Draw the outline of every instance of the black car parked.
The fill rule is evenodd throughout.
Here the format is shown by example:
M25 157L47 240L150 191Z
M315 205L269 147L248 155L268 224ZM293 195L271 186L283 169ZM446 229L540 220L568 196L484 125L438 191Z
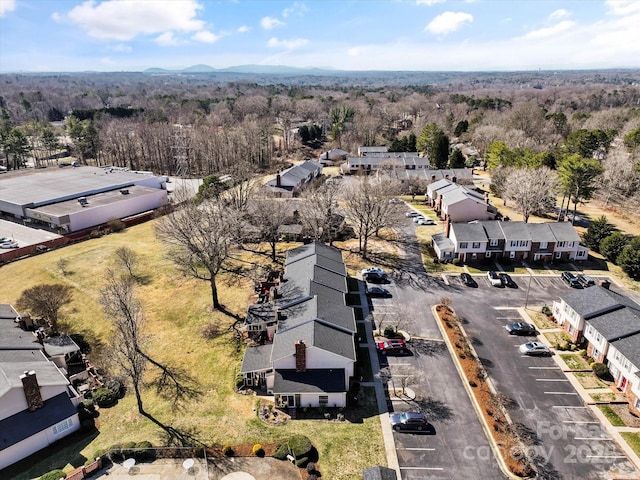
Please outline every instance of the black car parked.
M502 282L502 284L509 288L518 288L517 284L516 284L510 276L506 273L500 273L499 276Z
M583 288L587 288L595 285L595 283L594 279L593 279L587 275L583 274L580 274L576 276L577 280Z
M579 281L577 277L573 273L569 272L563 272L561 275L562 280L568 285L573 288L582 288L582 286Z
M535 325L529 323L519 322L514 322L506 325L505 324L505 328L510 335L536 335L537 331Z
M477 288L478 286L477 282L472 278L470 274L464 272L459 275L463 284L470 287Z
M364 275L363 278L366 282L370 283L379 284L385 284L390 283L390 282L385 274L380 275L380 274L375 272L371 272Z
M401 413L392 413L390 416L391 427L397 431L421 431L429 429L429 424L423 413L419 412L405 412Z

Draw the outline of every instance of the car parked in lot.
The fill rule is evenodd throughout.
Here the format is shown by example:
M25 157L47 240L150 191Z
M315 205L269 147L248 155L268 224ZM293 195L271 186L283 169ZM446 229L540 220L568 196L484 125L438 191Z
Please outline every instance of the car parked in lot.
M568 285L573 288L582 288L582 286L578 280L577 276L571 272L566 271L561 273L561 279Z
M429 429L429 424L423 413L419 412L404 412L400 413L392 413L390 416L391 427L396 431L423 431Z
M492 286L500 287L504 286L501 279L495 271L489 271L488 273L487 271L487 276Z
M378 267L367 267L361 270L361 275L364 276L371 273L379 275L384 275L384 273L385 273L383 269Z
M412 218L414 223L418 223L422 220L425 220L425 217L423 215L419 215Z
M405 214L405 216L410 218L419 216L420 214L418 212L414 211L410 211Z
M436 225L436 222L432 219L423 217L416 222L419 225Z
M523 354L532 356L539 355L548 355L551 353L547 345L541 342L530 342L520 345L519 350Z
M367 288L367 295L372 298L389 298L392 296L390 292L386 289L382 287L378 287L374 286L374 287Z
M7 249L19 248L19 244L17 242L13 241L10 241L6 242L0 243L0 248Z
M529 323L519 322L513 322L506 325L505 324L505 328L509 334L514 335L536 335L537 331L535 325Z
M578 282L583 288L587 288L595 285L595 280L587 275L583 274L578 274L576 277Z
M373 272L363 275L363 280L368 283L379 284L386 284L390 283L389 279L387 278L386 274L380 274Z
M463 284L470 287L477 288L478 286L477 282L475 281L471 275L465 272L464 272L459 275Z
M499 276L503 284L504 285L509 288L518 288L517 284L516 284L510 276L506 273L500 273Z
M377 342L376 347L378 351L384 354L402 354L410 352L404 339L388 339L386 340Z

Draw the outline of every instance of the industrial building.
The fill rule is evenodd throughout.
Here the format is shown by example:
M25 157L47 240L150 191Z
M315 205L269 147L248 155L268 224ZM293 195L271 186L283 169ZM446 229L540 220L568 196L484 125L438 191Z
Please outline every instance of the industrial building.
M120 219L159 208L167 204L166 177L155 176L148 172L135 173L122 168L79 166L41 170L21 171L14 174L3 175L0 185L0 213L3 217L29 225L33 224L45 226L62 234L85 230L105 223L112 219Z

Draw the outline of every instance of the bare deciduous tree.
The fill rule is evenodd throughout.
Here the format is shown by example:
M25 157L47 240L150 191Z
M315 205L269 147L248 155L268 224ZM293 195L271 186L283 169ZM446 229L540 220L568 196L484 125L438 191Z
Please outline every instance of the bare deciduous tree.
M399 218L397 205L388 201L399 192L398 184L394 181L368 177L358 178L344 190L343 196L347 213L347 218L353 226L358 236L359 242L359 251L363 258L367 259L368 249L368 242L371 236L379 232L381 228L395 225Z
M271 257L274 262L276 261L276 249L281 236L280 228L290 216L290 210L288 200L275 198L274 196L265 193L265 195L254 199L249 203L249 212L252 225L257 229L260 240L267 242L270 246L271 250Z
M232 248L236 240L233 226L239 224L236 210L223 204L221 200L211 200L198 204L191 200L185 200L180 208L161 219L156 228L157 237L170 248L170 257L184 275L208 282L211 290L213 308L224 311L218 297L217 277L228 259Z
M59 312L62 307L71 303L73 290L71 286L60 284L40 284L23 291L16 304L19 309L28 311L43 318L48 321L54 334L58 334L58 322Z
M555 205L555 197L558 187L558 182L556 173L547 167L542 167L538 169L516 169L511 172L507 178L505 183L503 196L514 202L517 211L523 215L525 224L529 218L533 214L547 211Z
M134 271L137 261L137 255L134 251L124 245L116 250L116 257L120 264L127 272L132 279L136 280L137 277Z
M315 188L309 188L304 194L302 202L300 204L300 216L304 226L310 231L316 241L322 241L325 239L332 245L336 233L334 230L333 225L340 193L340 187L338 183L334 181L327 181Z

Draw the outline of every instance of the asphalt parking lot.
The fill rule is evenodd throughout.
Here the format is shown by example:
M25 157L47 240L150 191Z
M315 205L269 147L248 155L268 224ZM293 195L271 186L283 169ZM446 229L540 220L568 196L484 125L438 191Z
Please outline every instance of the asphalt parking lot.
M60 237L61 235L42 229L34 228L17 223L1 219L0 220L0 237L5 237L10 238L16 241L20 247L36 244L49 240Z
M485 273L474 275L478 288L465 287L458 275L428 275L422 267L416 243L411 241L415 226L409 225L403 232L405 257L389 276L392 282L384 286L393 294L391 299L372 299L374 321L400 324L399 328L409 331L413 337L409 343L411 355L381 358L381 366L389 365L390 381L396 388L405 378L416 393L415 402L391 397L389 410L400 411L422 410L435 428L427 434L393 433L402 479L478 478L489 479L505 478L496 461L430 310L443 297L448 297L457 314L464 318L464 327L470 335L477 351L498 390L512 400L511 416L528 445L527 453L535 462L541 479L589 479L636 478L634 467L587 408L551 357L526 357L517 350L520 344L536 338L509 336L503 326L509 321L521 321L518 307L549 304L572 290L555 274L541 275L511 275L519 288L492 287Z

